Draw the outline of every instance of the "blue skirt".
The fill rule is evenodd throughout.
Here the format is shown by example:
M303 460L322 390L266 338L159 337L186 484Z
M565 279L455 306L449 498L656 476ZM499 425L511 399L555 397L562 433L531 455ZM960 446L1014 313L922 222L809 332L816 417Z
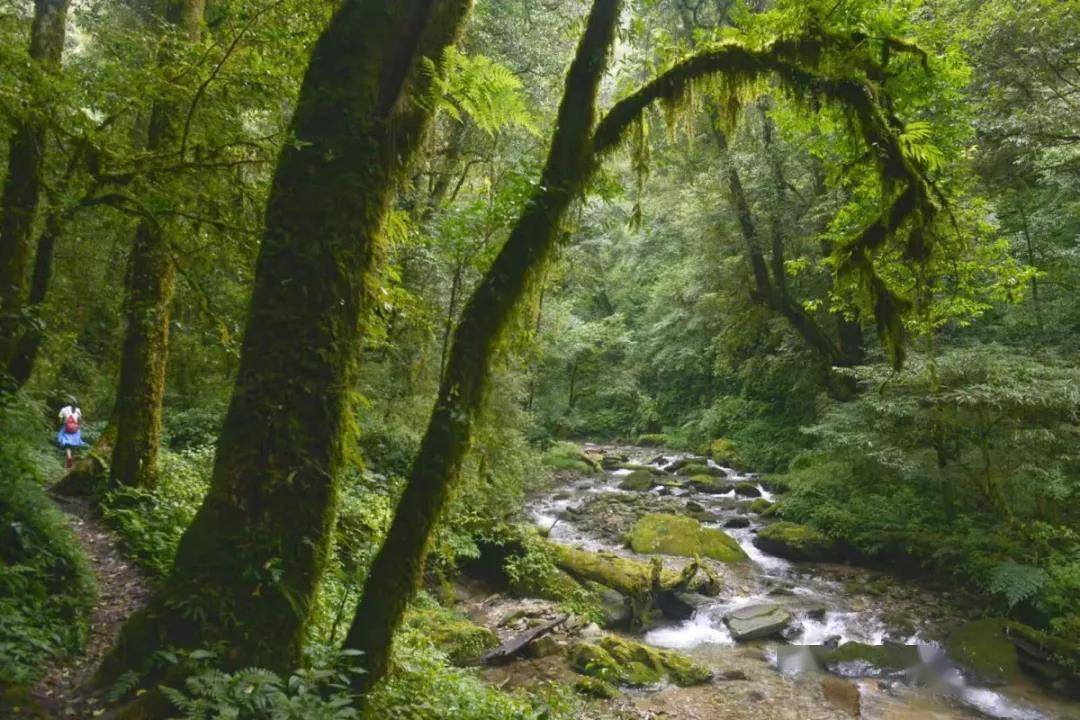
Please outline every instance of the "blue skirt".
M57 443L61 448L72 447L83 447L83 442L81 436L81 429L77 430L73 433L65 432L62 427L57 434Z

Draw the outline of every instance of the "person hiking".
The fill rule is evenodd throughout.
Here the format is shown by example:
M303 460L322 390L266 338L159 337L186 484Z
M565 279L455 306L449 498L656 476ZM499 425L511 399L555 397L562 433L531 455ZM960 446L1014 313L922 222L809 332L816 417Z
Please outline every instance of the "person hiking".
M82 413L75 398L69 396L68 403L59 412L61 424L57 437L57 443L66 453L66 467L71 469L74 465L74 461L72 449L82 447L81 428Z

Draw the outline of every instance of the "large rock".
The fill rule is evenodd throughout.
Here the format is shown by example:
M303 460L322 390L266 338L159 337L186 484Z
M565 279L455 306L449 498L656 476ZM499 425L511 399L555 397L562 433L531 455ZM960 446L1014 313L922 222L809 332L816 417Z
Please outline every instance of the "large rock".
M822 562L841 560L841 554L835 542L816 530L807 526L789 522L777 522L760 530L753 541L756 547L769 554L797 561Z
M889 643L874 645L856 642L847 642L837 648L822 653L822 658L829 670L843 675L898 674L921 665L918 646Z
M945 647L947 655L962 668L965 672L984 684L995 685L1006 684L1016 679L1021 674L1016 648L1006 635L1007 620L1000 618L981 620L969 623L958 628L949 635Z
M716 477L726 477L726 472L721 468L711 466L704 462L691 462L681 466L674 472L678 475L694 476L695 475L704 475Z
M624 478L619 486L621 489L635 491L647 491L654 485L655 479L652 473L644 469L636 469Z
M734 485L725 477L719 477L701 474L691 476L688 482L689 486L699 492L707 494L724 494L730 492Z
M765 603L746 606L732 611L724 616L724 620L735 640L742 641L768 637L779 634L792 621L792 615L782 607L774 604Z
M721 530L703 527L696 519L675 515L655 513L642 517L634 526L630 535L630 546L636 553L657 553L689 557L706 557L727 563L745 560L747 556L737 542Z
M676 652L661 650L630 640L612 635L607 635L594 642L578 642L568 647L567 656L571 668L582 674L612 683L619 683L632 686L652 685L666 678L677 685L686 686L704 683L712 678L712 672L707 668Z
M761 493L756 484L749 482L740 482L735 485L734 488L736 494L742 497L755 498L761 498Z

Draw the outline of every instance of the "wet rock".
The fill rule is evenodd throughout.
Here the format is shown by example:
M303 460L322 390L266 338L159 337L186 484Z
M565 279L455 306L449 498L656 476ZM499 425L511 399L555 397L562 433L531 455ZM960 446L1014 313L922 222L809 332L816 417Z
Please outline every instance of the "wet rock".
M630 537L630 546L636 553L657 553L689 557L706 557L728 563L746 560L747 556L735 540L721 530L703 527L698 521L683 516L655 513L644 516L635 524Z
M695 476L700 475L726 479L727 475L723 469L711 466L703 462L699 463L695 462L684 465L674 472L678 475L687 476Z
M822 562L839 560L840 554L835 543L824 535L810 527L789 522L777 522L760 530L753 541L754 545L766 553L796 561Z
M563 501L568 500L572 498L572 494L568 492L560 492L553 495L552 498L557 501Z
M624 455L614 454L606 454L602 456L601 465L604 470L613 470L618 468L621 464L629 461L628 457Z
M712 672L707 668L676 652L661 650L621 637L607 635L594 642L576 642L567 649L567 658L571 668L582 674L611 682L616 682L632 686L642 686L655 684L665 678L680 686L689 686L706 682L712 678Z
M734 487L735 493L741 497L760 498L761 492L755 484L747 482L739 482Z
M804 628L802 624L798 622L793 622L780 632L780 637L790 643L797 639L803 632Z
M651 465L656 466L664 464L666 459L664 455L659 455L654 457L647 461L647 464Z
M711 475L699 474L692 475L688 483L690 487L699 492L707 494L724 494L730 492L732 488L731 482L726 477L716 477Z
M918 646L889 643L874 645L856 642L848 642L823 654L823 659L829 670L841 674L853 674L858 675L871 674L875 671L888 674L896 674L920 665Z
M769 510L773 507L773 503L763 498L758 498L751 503L748 507L749 511L756 514L762 514Z
M750 679L744 671L736 669L737 670L727 670L719 674L718 679L728 681L746 681Z
M563 647L552 635L545 635L529 642L525 649L525 654L535 659L547 657L557 654L563 651Z
M720 523L724 519L720 514L705 511L691 514L691 517L701 523Z
M683 468L689 465L695 464L698 465L707 465L707 461L706 458L700 457L695 457L691 456L675 460L664 468L667 471L673 473L677 473Z
M639 491L647 491L654 485L654 478L652 474L646 470L639 469L633 471L623 479L619 486L622 490Z
M740 529L749 527L751 523L749 518L743 517L734 517L727 520L724 524L724 528Z
M684 600L681 593L671 592L663 592L658 594L657 598L657 604L665 617L672 620L681 621L686 620L692 617L696 610L696 606L693 604Z
M1002 618L981 620L965 624L951 633L946 641L945 648L948 656L968 674L973 676L977 681L990 685L999 685L1008 683L1016 679L1021 673L1016 648L1006 635L1008 621Z
M809 619L817 621L823 621L827 615L828 609L825 605L819 605L817 606L813 606L806 609L806 615Z
M686 509L688 513L692 514L705 512L705 508L699 503L691 500L686 503Z
M627 604L626 597L620 593L597 583L592 583L590 587L596 591L600 608L603 614L605 627L620 627L629 623L632 618L632 613Z
M861 716L861 704L859 688L849 680L832 676L827 676L821 679L822 692L826 700L834 706L849 716L857 718Z
M781 606L769 603L761 603L747 606L731 611L723 617L735 641L743 641L768 637L779 634L792 620L791 614Z

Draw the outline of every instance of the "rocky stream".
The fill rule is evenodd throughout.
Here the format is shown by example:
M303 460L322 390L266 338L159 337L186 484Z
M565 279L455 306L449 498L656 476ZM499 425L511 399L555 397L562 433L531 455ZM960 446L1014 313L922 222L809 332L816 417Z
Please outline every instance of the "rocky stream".
M1010 720L1080 720L1080 705L1024 672L1036 661L1017 651L1002 620L977 620L959 599L963 589L932 587L902 576L836 562L811 534L769 517L773 492L753 474L743 474L707 459L643 448L586 446L585 451L602 469L592 473L565 473L560 483L530 500L530 517L570 577L602 592L608 628L564 616L553 601L518 599L475 589L463 605L473 621L494 630L508 658L488 658L485 677L509 688L553 679L576 684L580 692L593 696L597 717L703 720L787 718L809 720L858 717L885 720L1000 718ZM643 604L618 576L598 585L615 568L642 576L642 587L655 590ZM522 653L512 644L534 631Z

